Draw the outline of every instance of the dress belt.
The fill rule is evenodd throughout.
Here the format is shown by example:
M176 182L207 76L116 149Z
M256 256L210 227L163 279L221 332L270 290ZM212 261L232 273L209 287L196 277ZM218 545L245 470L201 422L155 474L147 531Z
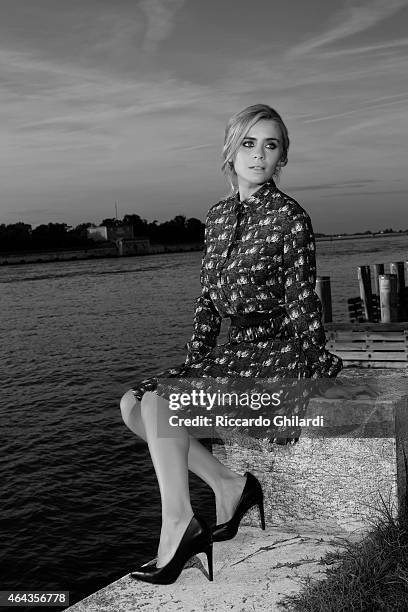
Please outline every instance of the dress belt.
M230 315L231 323L233 326L242 327L248 327L275 319L277 316L281 315L285 312L283 308L278 308L272 312L264 313L252 312L247 314L239 315Z

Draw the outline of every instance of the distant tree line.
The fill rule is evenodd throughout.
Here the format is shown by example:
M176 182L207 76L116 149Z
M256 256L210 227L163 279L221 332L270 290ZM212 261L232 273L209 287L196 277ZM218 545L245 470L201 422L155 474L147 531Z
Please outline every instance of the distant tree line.
M123 225L132 225L134 236L148 237L151 243L177 243L200 242L204 242L204 231L205 225L199 219L193 218L188 219L182 215L178 215L171 220L159 224L157 220L150 222L136 214L126 214L122 220L112 219L104 219L101 224L110 227L115 227Z
M76 248L91 248L97 245L95 241L87 237L87 228L98 226L93 223L82 223L74 228L65 223L51 223L39 225L33 229L31 225L21 222L7 225L0 223L0 252L6 252L35 251ZM133 228L134 236L148 238L151 243L160 243L164 244L202 242L204 241L204 225L199 219L193 218L188 219L182 215L177 215L174 219L159 224L157 220L150 222L136 214L126 214L122 220L109 218L103 220L100 224L109 227L117 227L130 224Z
M343 236L374 235L381 234L408 233L408 229L404 230L400 229L398 230L394 230L391 228L385 228L387 229L374 231L368 230L364 231L360 231L352 233L343 232L341 233L329 234L319 233L315 232L315 237L332 237Z
M87 231L88 227L97 227L95 223L82 223L75 227L70 226L65 223L51 223L39 225L33 229L31 225L21 222L7 225L0 223L0 252L38 251L77 248L91 248L96 246L95 241L88 238ZM150 222L136 214L126 214L123 219L109 218L103 219L100 224L108 227L133 226L134 237L141 237L148 238L151 243L158 243L165 244L203 242L205 225L197 218L187 218L181 214L168 221L159 224L157 220ZM383 234L408 232L408 230L394 230L389 228L375 232L368 230L355 234ZM315 233L315 237L332 236L328 234ZM355 235L344 233L340 235Z

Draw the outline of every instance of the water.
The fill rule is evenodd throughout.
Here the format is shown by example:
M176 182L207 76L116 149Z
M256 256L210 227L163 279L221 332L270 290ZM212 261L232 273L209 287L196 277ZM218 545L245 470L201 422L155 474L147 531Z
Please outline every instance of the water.
M200 251L109 260L61 262L0 268L0 303L3 316L0 331L0 341L2 346L0 424L2 434L0 548L1 589L39 590L70 590L72 603L117 579L154 555L158 541L160 522L160 502L153 469L145 447L122 423L118 405L120 396L140 378L185 361L185 343L191 336L194 300L200 292L199 277ZM358 295L356 265L403 260L408 256L408 236L359 240L324 242L317 243L318 273L331 275L335 321L346 320L347 298ZM197 478L191 478L193 504L211 522L214 518L212 494ZM227 325L222 326L221 341L226 338Z
M386 263L386 272L390 272L387 266L389 262L408 260L408 235L390 237L384 236L373 238L327 241L317 242L317 266L319 275L327 275L331 277L331 282L333 306L333 321L348 321L347 306L347 298L360 296L356 270L358 266L379 263Z

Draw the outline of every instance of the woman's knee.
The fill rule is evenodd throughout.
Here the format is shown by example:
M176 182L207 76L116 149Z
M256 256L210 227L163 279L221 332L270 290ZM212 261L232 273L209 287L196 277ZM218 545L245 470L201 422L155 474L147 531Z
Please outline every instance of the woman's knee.
M158 396L156 392L152 391L146 391L143 395L141 403L141 415L143 422L149 419L154 418L157 412L158 406Z
M135 407L139 402L135 397L132 390L128 390L122 397L120 401L120 407L122 418L126 425L128 425L130 421L130 416L132 412Z

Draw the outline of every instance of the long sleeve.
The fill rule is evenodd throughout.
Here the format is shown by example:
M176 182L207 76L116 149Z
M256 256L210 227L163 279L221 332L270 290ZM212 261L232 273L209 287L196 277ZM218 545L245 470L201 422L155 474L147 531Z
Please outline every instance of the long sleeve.
M209 352L215 346L220 330L222 318L216 309L209 294L209 290L206 285L204 272L207 244L207 220L205 228L205 243L201 266L200 279L202 290L201 294L195 301L195 311L193 325L193 332L190 341L186 343L187 353L185 364L189 365L199 360Z
M295 329L297 335L301 342L301 348L304 353L312 378L329 377L335 377L342 368L342 360L325 349L326 340L321 318L322 309L320 301L315 292L316 274L315 245L314 235L310 219L306 212L301 208L301 212L297 212L284 223L284 248L283 263L285 290L285 308Z

